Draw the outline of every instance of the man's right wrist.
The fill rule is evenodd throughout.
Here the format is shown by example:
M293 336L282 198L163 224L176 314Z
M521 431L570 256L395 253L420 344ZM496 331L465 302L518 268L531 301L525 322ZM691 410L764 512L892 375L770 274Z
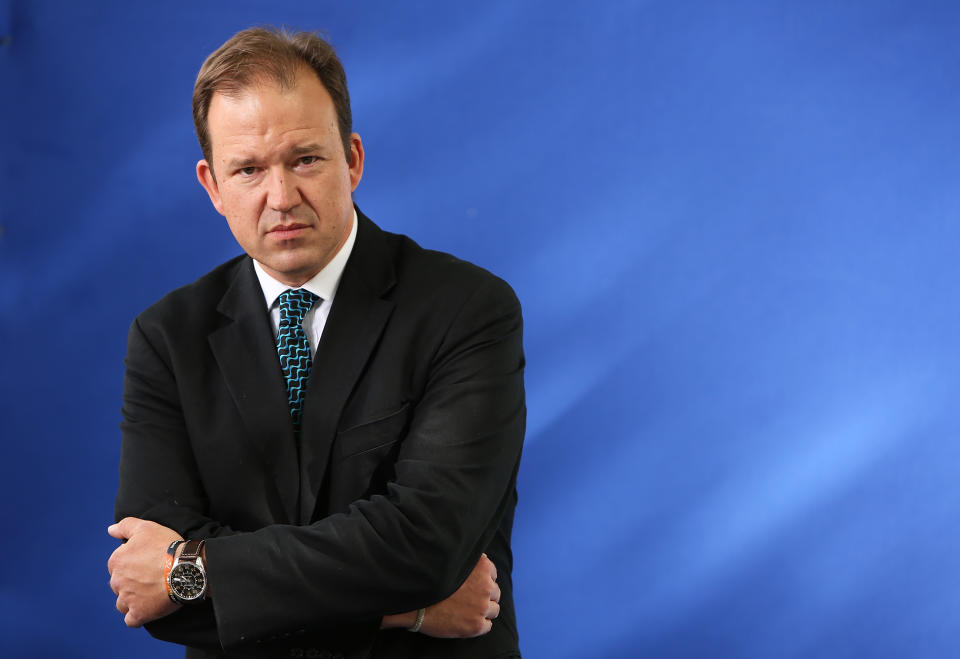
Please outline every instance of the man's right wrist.
M168 572L166 578L167 592L173 602L181 605L197 603L205 599L207 591L207 581L205 567L203 561L205 540L189 540L181 544L171 543L167 553L173 555L173 565Z
M180 604L174 596L171 590L169 575L175 561L177 550L185 541L181 539L173 541L169 546L166 553L163 576L165 590L169 598L175 603Z

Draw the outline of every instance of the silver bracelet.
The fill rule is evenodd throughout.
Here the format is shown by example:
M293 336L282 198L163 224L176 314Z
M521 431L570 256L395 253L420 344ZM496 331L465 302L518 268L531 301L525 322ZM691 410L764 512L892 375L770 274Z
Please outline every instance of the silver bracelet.
M414 625L407 630L414 633L419 632L425 617L425 608L420 608L417 613L416 621Z

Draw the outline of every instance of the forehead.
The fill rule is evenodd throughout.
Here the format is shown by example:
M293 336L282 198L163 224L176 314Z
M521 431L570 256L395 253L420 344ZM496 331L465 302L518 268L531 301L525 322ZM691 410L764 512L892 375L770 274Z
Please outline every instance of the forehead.
M218 92L213 95L208 111L207 119L212 151L217 154L217 159L238 148L280 148L302 140L319 141L330 140L339 141L336 112L330 95L312 72L304 71L298 74L295 85L287 88L272 80L258 80L234 93L226 94Z

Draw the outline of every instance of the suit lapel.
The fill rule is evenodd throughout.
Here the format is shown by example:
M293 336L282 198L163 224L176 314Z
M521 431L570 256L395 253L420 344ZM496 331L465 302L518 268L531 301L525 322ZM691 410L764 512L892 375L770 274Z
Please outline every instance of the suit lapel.
M260 454L275 482L289 523L296 520L299 483L296 448L286 396L285 384L276 354L275 341L264 306L263 295L250 258L241 261L231 285L217 307L219 312L233 321L209 334L209 343L247 432L246 438Z
M342 410L365 364L376 346L393 308L393 303L381 297L395 282L393 257L387 248L386 238L382 231L358 211L359 226L355 245L344 271L317 351L306 396L302 425L300 463L301 477L299 516L301 524L309 524L312 520L319 491L328 467L330 454Z

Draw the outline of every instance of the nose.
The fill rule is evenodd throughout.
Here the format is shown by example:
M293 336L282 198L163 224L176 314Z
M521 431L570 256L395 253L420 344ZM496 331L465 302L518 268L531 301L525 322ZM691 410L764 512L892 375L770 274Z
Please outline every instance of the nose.
M282 213L288 212L301 203L301 197L296 182L295 177L288 172L274 170L267 176L267 203L273 209Z

